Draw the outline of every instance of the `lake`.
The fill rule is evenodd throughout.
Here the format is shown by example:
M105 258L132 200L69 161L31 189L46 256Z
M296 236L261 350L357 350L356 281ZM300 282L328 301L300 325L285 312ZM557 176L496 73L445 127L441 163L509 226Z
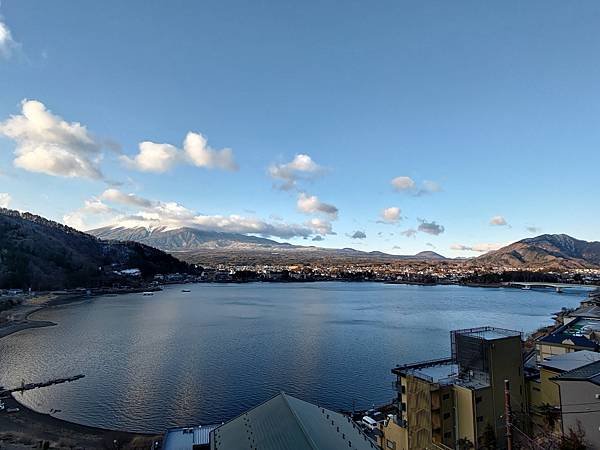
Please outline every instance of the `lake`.
M84 424L124 430L161 432L170 427L225 421L282 391L333 409L365 408L393 399L391 368L398 364L447 356L450 352L449 330L489 325L527 332L552 323L551 315L563 307L577 306L586 293L559 294L549 291L441 286L421 286L325 282L311 283L196 284L182 286L191 293L184 293L181 286L170 286L150 297L137 294L96 298L74 304L44 309L31 318L59 323L54 327L24 330L0 340L0 384L10 387L57 377L85 374L85 379L16 395L21 402L41 412L62 410L54 416Z

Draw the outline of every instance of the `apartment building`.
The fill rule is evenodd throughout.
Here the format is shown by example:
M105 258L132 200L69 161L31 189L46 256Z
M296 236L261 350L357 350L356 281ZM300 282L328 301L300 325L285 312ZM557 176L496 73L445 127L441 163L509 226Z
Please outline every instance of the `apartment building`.
M502 449L505 441L504 412L504 380L509 380L514 414L516 418L523 417L527 414L527 406L523 370L521 333L515 331L491 327L451 331L451 357L400 366L391 370L397 377L395 384L398 393L396 414L390 416L381 428L380 444L384 449L397 450L456 448L479 448L493 443Z

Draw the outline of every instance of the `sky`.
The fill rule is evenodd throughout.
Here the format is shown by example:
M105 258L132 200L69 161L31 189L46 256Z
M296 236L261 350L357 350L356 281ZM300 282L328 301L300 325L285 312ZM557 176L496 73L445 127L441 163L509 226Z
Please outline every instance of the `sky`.
M301 1L111 1L97 2L2 0L0 7L0 206L36 213L83 230L104 226L189 227L254 234L296 244L409 254L429 249L447 256L474 256L514 241L544 233L565 233L584 240L599 240L600 94L600 4L596 1L481 2L477 1Z

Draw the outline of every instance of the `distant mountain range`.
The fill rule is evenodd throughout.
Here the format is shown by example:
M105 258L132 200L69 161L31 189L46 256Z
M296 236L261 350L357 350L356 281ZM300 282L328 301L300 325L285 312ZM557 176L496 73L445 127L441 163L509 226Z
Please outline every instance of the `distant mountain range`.
M205 231L192 228L167 229L163 228L150 229L144 228L105 227L89 231L89 233L101 239L120 240L133 240L166 251L186 261L201 264L229 263L248 264L299 264L317 262L341 263L346 262L368 263L403 262L445 262L468 265L484 265L497 267L567 269L573 268L600 267L600 242L589 242L575 239L567 235L544 235L519 241L497 250L475 258L465 258L449 259L433 251L426 251L413 255L394 255L381 252L366 252L350 248L334 249L312 246L301 246L278 242L274 240L240 234Z
M189 265L160 250L135 242L110 242L100 240L90 235L35 215L0 208L0 288L31 288L35 290L61 289L72 287L90 287L123 281L114 271L130 268L139 268L144 276L151 276L158 273L186 272L190 270Z
M328 261L337 263L350 261L361 262L419 261L446 260L444 256L431 251L426 251L413 255L394 255L381 252L366 252L350 248L334 249L311 246L302 246L278 242L274 240L240 234L198 230L193 228L166 229L162 228L149 229L145 228L104 227L87 232L101 239L120 240L133 240L166 251L186 261L201 264L230 263L249 264L297 264Z
M589 242L576 239L565 234L545 234L537 237L522 240L481 256L476 259L478 263L497 266L522 267L539 267L561 269L595 267L600 267L600 242Z

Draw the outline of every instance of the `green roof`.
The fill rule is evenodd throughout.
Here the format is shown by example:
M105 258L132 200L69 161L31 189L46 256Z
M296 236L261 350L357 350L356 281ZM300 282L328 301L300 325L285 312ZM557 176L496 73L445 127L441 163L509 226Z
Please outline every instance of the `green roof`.
M211 433L211 450L257 449L262 450L332 450L339 449L372 450L378 448L360 429L357 425L346 416L282 393L277 396L219 427Z

